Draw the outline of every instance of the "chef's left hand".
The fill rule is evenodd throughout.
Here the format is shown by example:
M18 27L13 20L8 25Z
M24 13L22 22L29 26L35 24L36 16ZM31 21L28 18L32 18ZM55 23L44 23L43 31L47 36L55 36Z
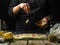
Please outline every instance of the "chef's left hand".
M47 24L51 18L49 17L51 16L48 16L44 17L41 21L42 23Z

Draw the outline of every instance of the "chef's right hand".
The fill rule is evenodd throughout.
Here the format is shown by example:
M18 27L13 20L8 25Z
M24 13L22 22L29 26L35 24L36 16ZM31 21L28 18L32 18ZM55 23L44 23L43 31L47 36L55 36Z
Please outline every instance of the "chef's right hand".
M19 6L22 10L24 10L25 13L28 14L30 13L30 7L28 3L20 3Z

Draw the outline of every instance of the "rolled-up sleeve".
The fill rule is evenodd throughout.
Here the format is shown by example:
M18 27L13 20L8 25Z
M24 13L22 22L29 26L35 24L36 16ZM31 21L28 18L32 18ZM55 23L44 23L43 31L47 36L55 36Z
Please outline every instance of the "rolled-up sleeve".
M16 0L11 0L8 10L8 14L11 16L17 16L15 15L14 15L13 11L13 7L18 5L18 1Z

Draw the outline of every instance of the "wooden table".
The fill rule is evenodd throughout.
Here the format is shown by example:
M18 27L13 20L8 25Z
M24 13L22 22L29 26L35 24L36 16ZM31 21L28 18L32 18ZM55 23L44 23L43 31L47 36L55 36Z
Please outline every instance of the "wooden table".
M13 43L13 42L8 45L60 45L60 43L50 42L47 40L28 40L30 41L24 40L19 40L17 41Z

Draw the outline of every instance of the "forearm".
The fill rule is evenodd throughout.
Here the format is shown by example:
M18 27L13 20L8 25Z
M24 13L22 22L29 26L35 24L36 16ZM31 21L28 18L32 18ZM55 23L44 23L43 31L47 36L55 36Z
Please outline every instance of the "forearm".
M14 15L18 14L18 13L21 9L19 5L18 5L14 7L13 8L13 14L16 14Z

